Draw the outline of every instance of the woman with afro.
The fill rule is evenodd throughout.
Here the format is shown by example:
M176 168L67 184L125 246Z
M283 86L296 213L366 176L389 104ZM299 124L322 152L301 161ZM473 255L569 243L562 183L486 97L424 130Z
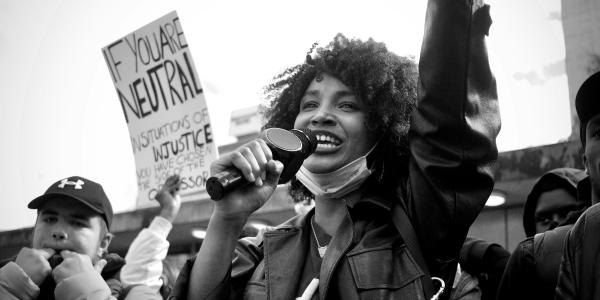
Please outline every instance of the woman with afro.
M314 198L315 208L280 225L260 232L256 237L237 239L248 217L268 200L275 190L283 165L277 161L264 141L258 138L221 157L211 164L212 175L230 168L238 168L250 185L230 192L216 202L200 252L182 270L171 299L428 299L433 297L447 298L456 272L457 258L469 227L482 208L493 187L491 165L497 157L495 140L500 124L494 79L489 68L484 39L490 24L488 7L472 1L447 1L429 0L425 31L418 70L414 60L391 53L383 43L350 39L339 33L326 47L312 47L303 64L287 69L266 88L268 102L265 128L308 128L317 136L318 145L315 152L306 159L290 185L291 196L298 201Z

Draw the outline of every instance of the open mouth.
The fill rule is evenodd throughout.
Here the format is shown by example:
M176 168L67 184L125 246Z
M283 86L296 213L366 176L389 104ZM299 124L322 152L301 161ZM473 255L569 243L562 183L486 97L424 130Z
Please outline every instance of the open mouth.
M339 138L332 134L325 132L319 132L315 134L318 142L318 149L332 149L340 145L342 142Z

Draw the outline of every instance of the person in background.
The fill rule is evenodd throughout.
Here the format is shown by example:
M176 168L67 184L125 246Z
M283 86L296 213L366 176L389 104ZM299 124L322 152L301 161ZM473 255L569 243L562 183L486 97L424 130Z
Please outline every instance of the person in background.
M250 215L262 206L273 194L283 167L273 156L264 140L256 139L219 158L211 164L211 175L236 167L250 184L232 191L216 202L200 252L182 269L171 299L419 299L437 297L448 299L456 271L459 252L470 226L483 207L494 186L492 166L498 154L495 141L500 125L495 81L488 64L485 40L491 22L489 7L478 1L449 1L429 0L427 9L424 36L418 69L413 59L392 54L383 43L350 39L340 34L326 47L313 47L302 64L285 70L267 89L268 107L266 128L307 128L314 132L318 141L316 151L305 160L291 185L292 195L313 197L316 205L313 209L255 237L238 240L239 234ZM431 281L448 283L444 293Z
M120 278L125 288L140 285L148 286L150 290L159 293L165 298L170 293L175 277L169 276L173 271L170 267L166 269L163 263L167 255L170 244L167 240L167 237L179 212L181 205L181 199L179 195L181 180L178 175L171 175L166 180L155 196L155 200L160 204L160 213L152 221L150 225L139 233L131 244L125 257L126 262L122 269Z
M524 207L523 224L527 238L518 244L511 256L501 280L496 299L550 299L554 297L563 248L564 240L568 231L577 218L590 204L589 189L587 174L582 170L571 168L559 168L548 171L537 180L528 196Z
M472 236L468 236L460 251L459 262L462 272L467 278L463 280L463 286L468 286L469 281L472 281L477 280L477 285L481 293L481 300L491 300L496 299L497 290L506 265L510 256L510 252L500 245L496 243L489 242ZM469 280L469 276L473 278Z
M589 206L589 193L585 193L585 197L578 199L577 185L588 176L584 170L564 167L551 170L542 175L536 182L528 196L524 206L523 219L523 224L526 237L532 237L536 234L551 230L565 223L568 219L573 217L572 212L580 212Z
M119 272L125 261L116 254L108 254L107 250L112 238L110 231L113 214L112 206L101 185L88 179L78 176L72 176L58 181L50 186L45 193L30 202L27 207L37 210L37 217L33 231L32 247L25 247L20 250L15 259L5 264L0 270L0 299L55 299L64 300L89 299L161 299L159 295L141 286L134 287L125 292L119 279Z
M583 159L587 174L589 174L589 184L586 191L591 194L591 207L584 212L566 235L556 290L556 299L578 299L582 300L593 299L600 299L600 205L596 204L600 201L600 71L586 79L577 92L575 103L576 109L580 122L580 136L584 152Z

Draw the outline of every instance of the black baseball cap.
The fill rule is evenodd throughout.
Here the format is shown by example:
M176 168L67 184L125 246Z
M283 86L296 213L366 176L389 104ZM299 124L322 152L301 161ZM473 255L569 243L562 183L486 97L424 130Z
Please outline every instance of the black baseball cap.
M583 146L584 145L586 136L585 134L588 121L596 115L600 113L600 72L597 72L586 79L581 86L576 94L575 103L577 114L580 121L580 138Z
M113 214L112 206L101 185L91 180L78 176L72 176L58 181L49 187L44 194L34 199L28 204L28 208L33 209L37 209L43 206L46 201L59 197L65 197L78 201L87 206L102 216L106 223L109 230L112 222Z

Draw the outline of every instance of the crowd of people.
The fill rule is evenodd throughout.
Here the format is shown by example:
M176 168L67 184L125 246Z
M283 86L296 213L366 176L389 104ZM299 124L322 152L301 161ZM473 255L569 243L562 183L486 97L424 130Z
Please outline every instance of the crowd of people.
M594 235L599 226L600 154L600 72L590 76L580 88L576 98L585 170L561 168L545 172L533 186L523 209L523 225L527 238L511 253L500 245L466 235L494 187L493 166L498 154L495 140L501 126L495 80L489 65L485 43L491 22L489 7L480 1L428 1L420 61L390 53L385 44L371 39L364 41L338 34L327 46L312 45L303 63L284 70L266 88L265 128L307 128L313 132L318 142L315 152L306 159L289 185L289 194L296 203L297 216L278 226L264 228L254 235L239 239L250 216L265 204L274 193L284 166L260 137L211 162L212 175L235 167L250 184L228 192L215 204L201 249L187 261L177 276L164 263L169 248L168 235L181 206L179 175L168 177L155 197L161 209L147 228L142 229L131 244L124 258L107 251L111 241L112 206L101 185L84 177L74 176L57 181L27 206L38 211L31 246L0 262L0 299L456 299L600 299L600 268L595 265L600 252L600 239Z

